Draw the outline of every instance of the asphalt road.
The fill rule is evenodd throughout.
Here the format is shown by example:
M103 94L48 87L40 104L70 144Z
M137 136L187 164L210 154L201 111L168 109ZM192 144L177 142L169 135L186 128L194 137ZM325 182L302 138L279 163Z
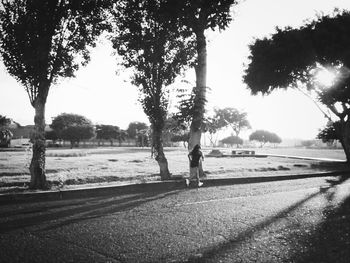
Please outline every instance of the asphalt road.
M317 178L236 185L184 189L120 195L46 202L20 203L0 206L0 262L350 262L350 181L348 176L335 178Z

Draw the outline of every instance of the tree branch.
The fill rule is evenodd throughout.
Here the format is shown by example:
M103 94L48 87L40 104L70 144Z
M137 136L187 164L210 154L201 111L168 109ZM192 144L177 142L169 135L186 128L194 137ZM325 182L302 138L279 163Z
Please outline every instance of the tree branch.
M333 121L332 120L331 116L324 111L319 105L310 95L305 92L300 88L296 85L293 87L309 98L317 107L324 115L324 117L328 119L329 121Z

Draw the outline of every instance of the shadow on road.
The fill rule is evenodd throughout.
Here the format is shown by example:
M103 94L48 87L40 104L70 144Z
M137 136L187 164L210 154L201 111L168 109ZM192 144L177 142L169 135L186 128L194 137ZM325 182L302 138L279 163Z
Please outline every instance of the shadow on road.
M123 211L129 210L148 202L164 198L177 193L182 190L176 190L172 191L164 191L150 192L123 197L106 196L97 198L92 198L69 201L61 201L33 204L29 207L17 209L16 211L0 212L0 218L13 217L5 221L1 220L0 229L0 233L4 233L25 227L36 226L45 226L39 230L47 230L93 218L95 218ZM46 222L50 225L45 225Z
M350 256L350 197L348 197L342 205L338 209L332 210L333 207L330 205L326 207L324 213L327 213L328 215L324 223L322 223L317 232L309 241L298 240L298 242L304 242L305 253L291 256L292 260L287 262L307 263L305 262L338 262L342 263L349 262ZM281 211L274 216L268 218L262 222L240 233L236 236L217 246L212 247L204 251L200 257L189 258L186 262L216 262L216 258L241 246L244 242L249 240L257 233L272 226L276 222L286 217L291 213L307 202L323 193L330 204L334 195L333 188L349 179L349 176L341 176L337 179L328 181L330 185L325 189L321 189Z
M311 236L304 238L298 240L298 247L303 247L302 251L291 256L292 261L298 263L331 263L335 262L340 263L346 263L350 262L350 195L338 206L333 203L335 193L333 189L331 188L326 191L326 196L329 205L323 210L324 220L316 227ZM340 180L333 180L329 183L333 186L343 183L346 179L341 177ZM291 235L290 239L296 238Z

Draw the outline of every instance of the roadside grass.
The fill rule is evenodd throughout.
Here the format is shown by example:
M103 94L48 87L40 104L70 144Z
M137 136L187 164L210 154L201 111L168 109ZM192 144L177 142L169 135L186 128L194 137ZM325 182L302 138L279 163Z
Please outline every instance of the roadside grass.
M100 148L58 149L48 149L46 156L47 179L52 189L69 188L84 185L109 184L123 184L131 182L140 183L160 180L157 162L153 159L149 148L123 147L105 147ZM203 165L207 178L220 177L242 177L298 174L314 172L324 172L342 169L346 171L347 165L336 163L273 157L261 158L248 157L232 158L212 158L206 157ZM30 180L29 167L32 152L28 151L0 151L0 192L21 191L27 189ZM324 158L345 159L344 153L340 150L327 150L284 148L255 149L257 154L264 153ZM174 178L188 177L188 168L187 149L174 147L165 149L171 173ZM225 148L220 150L229 155L232 149ZM212 148L203 149L204 154L208 154Z

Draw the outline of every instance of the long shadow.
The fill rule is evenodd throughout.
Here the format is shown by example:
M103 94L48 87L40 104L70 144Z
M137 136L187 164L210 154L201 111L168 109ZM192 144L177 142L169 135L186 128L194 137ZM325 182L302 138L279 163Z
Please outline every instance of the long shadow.
M340 263L350 263L350 195L342 202L340 206L335 207L331 204L334 196L334 192L328 190L327 193L329 204L322 213L326 217L321 224L317 227L311 236L300 238L290 235L288 239L293 240L297 240L292 243L296 246L291 251L299 251L290 256L292 262L301 263L331 263L335 262ZM334 181L334 185L342 183ZM302 250L298 249L302 246Z
M90 205L94 203L108 199L113 196L105 196L86 198L77 199L63 200L46 202L42 202L31 203L28 205L23 205L25 206L20 205L16 210L11 207L4 211L0 211L0 219L13 216L18 216L32 214L49 212L51 210L64 208L67 212L69 208L70 209L76 209L77 206ZM126 195L117 200L123 202L127 202L128 200L132 200L140 197L144 195L140 194L129 195L131 196Z
M0 233L5 233L25 227L35 226L39 226L50 221L55 220L56 222L61 219L64 221L49 226L45 228L41 228L42 230L55 228L77 222L89 219L103 216L118 212L129 210L148 202L155 200L164 198L170 195L176 194L181 190L177 190L173 191L158 191L153 193L149 192L134 196L116 200L111 196L106 196L97 199L93 199L95 203L86 202L78 203L78 207L73 207L62 211L50 212L50 208L46 211L49 213L42 214L35 214L29 217L11 219L5 222L0 225ZM41 213L40 207L37 207L39 213Z
M236 248L241 245L244 241L249 240L256 233L266 228L274 223L279 220L285 218L288 214L292 212L305 203L309 201L319 195L324 193L324 189L320 189L320 190L299 201L283 210L274 216L270 217L258 224L240 233L234 238L231 239L224 243L205 250L200 258L196 257L190 258L186 261L191 263L198 262L212 262L217 255L221 255L228 251L232 250ZM342 176L339 180L336 180L332 183L330 185L327 190L346 181L350 177L346 176ZM350 228L349 217L348 219L347 219ZM311 261L314 262L324 262L322 261ZM347 263L350 262L348 257ZM303 262L311 262L309 261L300 261ZM350 250L350 246L348 245L349 250ZM336 261L329 261L332 262L338 262Z

